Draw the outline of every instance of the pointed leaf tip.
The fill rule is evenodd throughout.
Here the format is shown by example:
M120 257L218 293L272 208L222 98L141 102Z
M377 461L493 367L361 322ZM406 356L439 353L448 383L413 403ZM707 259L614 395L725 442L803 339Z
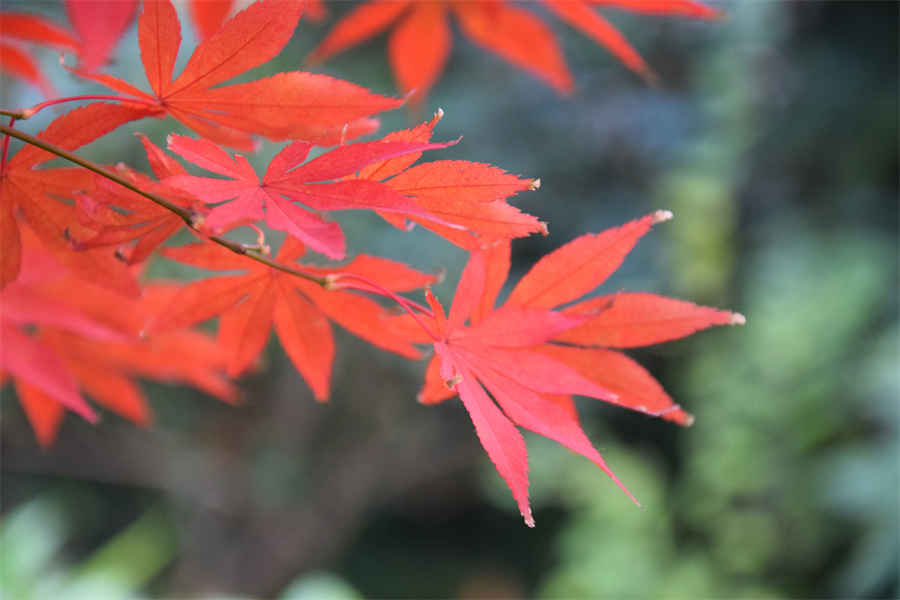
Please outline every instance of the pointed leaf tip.
M746 319L744 315L740 313L733 312L729 321L729 325L746 325Z
M653 213L653 224L661 223L673 219L674 215L671 211L667 210L658 210Z
M541 186L541 180L540 178L536 178L531 181L530 185L530 189L533 191L539 189Z

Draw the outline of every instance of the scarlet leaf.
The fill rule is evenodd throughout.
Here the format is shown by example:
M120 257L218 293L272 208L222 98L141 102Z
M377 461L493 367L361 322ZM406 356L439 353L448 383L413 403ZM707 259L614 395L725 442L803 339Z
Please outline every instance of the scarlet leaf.
M369 0L348 12L310 56L311 61L320 61L372 37L394 24L388 43L390 62L399 86L406 93L414 92L413 100L420 103L442 71L451 43L447 13L453 11L463 32L477 44L531 73L563 94L572 92L573 81L552 31L534 14L510 5L506 0L490 0L415 2L399 0ZM630 68L650 80L652 73L621 33L590 7L596 4L640 13L706 19L718 17L718 11L693 0L541 0L549 10L605 47Z
M567 365L597 384L615 393L618 397L610 402L620 406L687 426L693 424L694 418L673 401L658 382L639 364L622 353L602 348L580 348L556 345L545 345L537 350Z
M0 12L0 27L5 37L62 48L74 49L78 47L78 43L66 29L50 21L38 16L24 13Z
M522 436L487 395L481 386L465 368L457 364L455 355L442 344L436 343L435 349L442 359L451 365L460 377L459 386L461 399L474 424L478 437L498 471L512 492L526 525L533 528L535 524L528 501L527 452Z
M565 311L567 314L588 316L596 312L597 307L604 308L582 324L559 335L556 340L579 345L623 348L644 346L681 338L715 325L744 324L744 318L741 314L696 305L692 303L645 293L622 293L590 300L574 305Z
M273 315L275 330L286 353L312 390L316 399L323 402L329 396L331 367L335 354L335 345L328 320L320 310L302 295L283 288L281 292L282 301L276 304Z
M41 71L37 62L26 52L12 41L14 40L61 48L77 49L78 43L69 32L59 25L35 15L9 12L0 12L0 30L4 36L0 45L0 69L8 74L22 79L39 88L45 96L52 97L55 93L53 86Z
M229 85L221 84L273 58L289 40L300 17L304 3L300 0L260 0L227 21L197 47L180 75L174 78L174 67L181 41L180 24L170 0L146 0L138 25L138 33L142 62L153 94L147 94L114 77L83 72L78 73L129 96L138 98L145 103L135 118L168 114L203 136L221 144L253 150L250 134L259 134L274 140L299 139L331 144L341 139L370 132L374 124L367 116L401 105L401 101L379 96L352 84L325 76L299 72L280 73L264 79Z
M42 248L32 234L26 234L23 262L27 274L0 292L0 319L4 334L0 338L0 370L12 375L29 419L41 444L46 445L52 440L65 407L92 421L97 417L81 394L85 393L104 406L144 426L150 422L151 414L142 394L131 378L135 376L190 383L227 401L235 400L235 389L222 377L227 356L211 340L195 332L180 331L162 336L141 339L137 337L151 306L158 308L160 300L157 288L150 288L146 297L139 300L128 300L105 293L95 285L80 279Z
M233 0L190 0L188 4L191 16L194 23L198 39L204 40L212 36L220 28L233 5Z
M512 422L550 438L593 461L634 501L582 432L570 395L589 396L688 426L693 418L670 399L656 381L641 367L623 355L610 350L556 345L553 341L604 345L613 338L598 336L599 329L587 326L603 322L623 326L616 332L630 340L628 326L638 321L622 317L636 313L633 306L640 306L643 318L633 339L643 343L686 335L702 327L743 320L734 314L644 294L626 294L586 301L561 312L552 309L593 289L617 268L637 240L656 222L672 217L662 210L621 227L579 238L543 258L522 278L503 307L492 309L510 267L509 245L503 242L472 253L460 280L448 321L439 302L427 291L426 298L431 306L435 356L428 366L419 401L428 405L448 399L455 388L474 422L483 445L510 488L527 523L531 520L527 501L527 464L519 438L511 435L512 424L498 412L486 392L491 394ZM660 318L645 300L648 295L662 308ZM627 298L617 312L615 306L619 296Z
M14 377L22 380L91 422L96 422L96 415L79 393L76 381L66 370L55 354L48 348L9 323L3 322L0 326L2 330L2 344L0 344L0 366Z
M448 58L452 43L452 36L446 14L447 8L440 2L421 2L415 4L406 16L402 18L391 35L388 47L389 59L400 89L412 91L412 102L420 103L441 73Z
M559 47L552 32L544 23L527 11L500 2L452 3L463 31L476 43L498 54L515 65L529 71L560 92L567 94L573 90L572 78Z
M170 258L204 268L231 271L239 268L244 274L204 279L184 286L147 327L148 331L169 331L220 315L219 342L229 355L229 372L235 376L250 367L263 348L273 326L290 358L309 384L318 400L326 400L329 390L328 381L335 347L327 319L334 320L353 333L380 347L414 358L419 355L410 340L394 329L385 309L369 298L347 291L327 291L319 285L245 259L210 243L164 249L163 254ZM434 278L396 266L387 275L384 286L407 287L415 280L428 282ZM324 270L312 267L307 268L292 262L302 251L297 241L286 242L276 261L316 276ZM379 263L380 259L361 257L357 261L364 267Z
M386 0L376 0L355 6L334 28L326 39L310 55L309 60L313 62L321 61L377 34L385 29L403 13L411 3L411 0L390 1Z
M134 18L138 4L137 0L118 0L114 2L98 2L94 0L66 0L66 11L69 19L81 42L79 52L80 67L86 71L93 71L105 64L117 44Z
M47 97L55 96L55 89L51 82L42 73L37 62L28 54L15 46L0 41L0 71L23 80L39 88L42 94Z
M19 273L21 264L21 242L19 234L19 228L14 215L12 203L8 202L0 202L0 243L2 247L0 253L0 291L16 279Z
M440 355L434 354L428 364L425 375L425 381L422 389L417 397L417 401L423 404L436 404L453 397L456 396L456 391L448 386L446 381L440 376L441 360Z
M206 219L206 225L214 231L226 230L238 224L257 221L264 218L271 227L288 232L314 249L332 258L341 258L344 254L343 236L337 224L325 222L322 218L289 202L298 201L315 210L376 209L430 219L436 219L407 197L378 182L357 179L324 183L351 175L369 164L403 155L447 146L443 144L417 142L368 142L342 146L301 165L311 146L305 142L296 142L285 147L271 162L261 182L248 162L241 154L232 157L210 141L174 135L169 138L169 148L197 165L233 179L226 180L180 175L167 178L166 182L209 202L232 201L212 209Z
M542 0L544 4L561 18L601 45L605 47L629 68L645 78L652 80L654 76L644 61L616 28L603 17L591 10L587 3L583 1L559 0Z
M465 340L485 345L501 347L527 347L537 345L556 338L586 321L585 317L575 314L566 314L537 308L524 308L507 305L488 314L466 332Z
M14 383L18 397L28 420L34 430L37 441L43 447L48 447L55 437L64 416L65 410L63 405L39 389L26 383L20 379L16 379Z
M671 218L671 213L660 211L616 228L607 230L601 233L581 236L542 258L518 283L511 293L507 303L513 305L552 308L573 300L594 289L616 270L640 237L650 230L651 225Z
M594 448L580 426L576 413L548 398L544 397L515 381L487 368L477 370L479 377L490 391L508 417L516 424L555 441L592 461L599 467L636 503L638 502L608 467L599 452Z
M181 216L105 178L97 176L95 189L89 194L76 194L76 204L82 211L84 217L82 224L93 233L75 239L77 247L82 250L118 244L117 253L129 266L145 261L155 249L185 225ZM119 164L117 170L119 175L126 178L143 191L150 192L198 215L202 215L208 210L197 198L178 189L155 182L144 175ZM165 154L145 137L141 136L151 166L157 176L161 178L185 174L183 167ZM133 246L125 246L132 241L137 241Z
M70 267L88 278L95 277L105 287L127 296L139 296L139 288L127 268L108 253L87 252L75 253L66 238L79 226L78 212L72 206L60 202L58 198L71 198L74 190L90 190L93 186L93 176L88 170L67 168L51 169L34 168L55 155L28 144L9 160L0 181L0 212L3 216L3 231L17 230L17 234L5 234L1 240L3 254L13 258L3 263L3 284L7 284L17 276L15 257L21 253L21 237L20 222L15 215L20 214L39 236L44 244ZM102 103L95 103L71 111L53 121L38 137L68 150L80 147L132 118L135 109L129 107Z
M472 324L477 326L492 310L509 272L511 259L511 244L505 241L496 243L482 250L485 256L486 268L486 276L483 293L479 303L474 309L470 317Z
M415 199L417 205L428 211L432 218L427 220L414 215L409 218L457 245L469 249L489 247L500 239L523 237L536 232L546 233L546 225L534 217L523 213L505 202L507 198L520 191L537 189L540 181L523 179L490 165L463 161L436 161L410 167L418 158L418 153L373 163L362 169L359 178L383 181L391 189ZM440 110L432 120L414 128L389 134L383 141L425 142L430 138L434 127L444 114ZM380 215L396 226L402 227L405 219L380 211Z
M432 201L436 203L453 197L465 204L489 203L502 201L519 192L536 189L535 180L522 179L491 165L466 161L433 161L412 167L390 179L389 185L398 191L416 196L420 201Z

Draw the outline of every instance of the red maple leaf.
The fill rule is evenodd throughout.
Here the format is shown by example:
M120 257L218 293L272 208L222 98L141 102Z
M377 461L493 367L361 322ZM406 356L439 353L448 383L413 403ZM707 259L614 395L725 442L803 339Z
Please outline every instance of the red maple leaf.
M693 421L645 370L624 355L600 346L623 347L653 343L681 337L713 325L744 323L741 315L647 294L622 294L585 301L562 311L554 309L591 291L615 271L635 243L655 223L669 218L672 214L661 211L599 234L582 236L544 257L519 281L502 307L492 308L509 270L509 244L501 244L473 253L464 271L448 318L430 292L428 296L434 315L434 356L427 370L425 386L420 396L421 403L437 403L458 393L475 426L479 439L511 491L528 526L534 525L528 501L527 456L524 443L515 424L552 439L593 461L626 491L581 430L571 395L586 395L688 426Z
M169 287L149 287L143 299L128 301L104 293L93 284L76 277L43 248L35 237L25 230L25 275L0 292L0 371L12 376L20 401L40 443L45 446L52 442L65 411L70 410L95 423L97 415L81 394L86 393L101 405L141 425L148 425L153 417L141 390L131 379L136 376L160 380L188 383L232 403L236 397L235 389L223 376L226 357L221 348L204 334L186 330L140 339L137 334L147 317L169 302L176 289Z
M80 68L89 72L94 71L107 63L111 54L135 17L138 5L137 0L117 0L113 2L99 2L95 0L66 0L66 10L68 18L80 41L80 46L78 50Z
M332 258L343 258L345 251L344 235L337 223L327 221L294 202L299 202L312 209L320 211L358 209L373 209L434 220L438 219L408 197L379 182L360 179L336 180L348 177L371 163L426 150L445 147L453 143L434 143L395 141L366 142L341 146L304 163L312 147L308 142L294 142L283 148L270 162L263 178L259 178L248 161L240 154L230 155L209 140L170 135L168 148L198 166L230 178L226 180L186 175L167 177L164 182L185 191L208 203L224 203L213 208L205 218L205 226L213 232L225 231L239 224L251 223L264 219L271 228L287 232L311 248Z
M192 20L199 40L204 40L216 33L235 6L235 0L189 0L188 5ZM325 17L326 10L321 0L306 0L305 9L305 14L311 21L320 21Z
M180 44L180 24L170 0L146 0L137 27L142 60L152 93L145 93L127 82L107 74L78 73L139 101L133 104L140 112L139 118L149 116L160 118L168 114L204 137L223 144L247 150L253 150L251 132L273 140L300 139L330 145L344 138L371 132L377 123L364 117L401 105L402 101L377 95L353 84L322 75L299 72L284 72L262 79L228 85L221 84L269 60L278 54L291 37L302 12L304 3L300 0L260 0L226 22L196 48L181 74L173 80L174 67Z
M104 248L75 253L67 240L68 235L82 236L77 207L59 201L73 198L75 191L90 192L94 185L94 174L82 168L37 168L56 156L33 145L25 145L7 162L0 173L0 289L18 276L21 261L20 220L27 222L39 236L44 244L64 263L83 277L95 280L102 286L128 296L139 296L139 288L127 268ZM72 150L88 143L136 117L139 111L131 106L102 103L94 103L73 110L55 120L37 137L66 150Z
M21 78L40 88L43 94L48 97L56 95L54 88L41 71L37 61L19 46L9 41L28 42L76 52L79 57L79 66L86 71L93 71L106 63L112 50L132 21L138 4L136 0L120 0L110 3L102 3L95 0L66 0L66 12L77 36L74 36L65 28L39 16L24 13L0 12L0 26L4 39L0 44L0 70Z
M44 95L48 97L55 95L54 87L42 72L37 61L16 42L25 42L65 49L77 49L79 45L77 40L64 28L39 16L22 13L0 12L0 31L3 35L0 45L0 70L9 75L22 79L39 88Z
M130 265L142 262L148 258L153 250L186 225L182 217L136 193L103 177L95 176L95 188L89 193L79 193L75 195L76 204L81 211L82 224L90 233L73 241L78 251L112 245L118 246L116 253ZM145 175L119 164L116 171L144 191L153 193L180 207L191 210L199 218L208 211L205 205L193 196L179 189L156 182ZM162 179L187 174L186 170L176 161L167 155L144 136L139 135L156 179Z
M189 0L188 7L198 40L202 41L207 39L217 32L224 22L234 6L234 0Z
M543 22L531 13L500 0L457 2L451 1L417 2L413 0L371 0L350 11L311 54L310 61L320 61L372 37L394 24L388 43L389 59L399 88L408 93L414 92L414 100L421 101L442 72L452 45L448 14L453 13L463 32L474 42L533 74L562 93L570 93L573 87L572 78L553 33ZM718 11L691 0L540 0L551 11L605 47L630 68L646 78L652 78L652 73L637 53L611 24L591 9L591 5L609 6L639 13L671 15L708 19L718 15Z
M359 178L382 181L390 188L402 194L414 197L417 204L433 215L456 227L451 227L431 219L380 211L380 215L398 228L406 228L407 219L418 223L455 244L466 249L475 249L500 239L523 237L538 232L547 234L546 224L531 215L523 213L506 202L508 198L521 191L537 189L540 185L539 179L524 179L489 164L466 161L444 160L413 165L420 157L422 153L415 153L371 164L360 170ZM443 111L439 110L430 121L410 129L393 132L384 137L383 141L428 142L431 138L434 128L443 116Z
M334 343L328 320L332 320L375 346L415 359L419 354L409 338L393 329L394 320L382 306L370 298L348 291L327 291L318 284L249 260L210 243L162 249L163 256L203 269L245 272L241 274L203 279L184 286L175 298L147 326L147 331L163 331L181 328L219 315L218 342L229 355L228 373L234 377L248 369L262 351L273 326L287 354L320 401L328 398L331 366L334 355ZM376 283L379 289L395 292L420 288L436 279L393 261L362 255L343 267L327 270L294 262L304 253L304 245L288 235L276 258L277 262L315 276L340 273L350 273Z

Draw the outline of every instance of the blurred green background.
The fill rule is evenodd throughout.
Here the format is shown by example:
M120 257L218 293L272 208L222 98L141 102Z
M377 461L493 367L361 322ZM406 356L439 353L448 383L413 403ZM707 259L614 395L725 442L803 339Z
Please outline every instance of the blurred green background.
M442 106L446 113L435 137L463 141L431 157L488 161L514 173L542 177L542 189L516 198L516 205L550 223L551 236L516 242L513 281L542 254L583 233L605 229L663 207L677 216L645 238L604 289L646 290L740 311L748 317L747 327L718 329L633 353L698 420L687 430L588 400L578 402L584 426L613 469L645 505L638 510L589 462L540 437L527 434L537 529L527 529L458 402L424 408L414 401L425 365L401 361L340 333L332 403L319 406L273 341L264 371L241 381L246 404L228 408L192 390L147 383L157 417L155 428L143 431L109 414L98 428L69 417L55 446L41 452L10 389L3 390L0 594L9 599L166 597L246 598L475 597L589 598L661 597L686 598L898 597L900 334L898 326L898 3L894 2L747 2L721 4L728 16L718 24L610 13L660 76L658 88L646 86L600 48L551 18L579 88L567 99L457 36L450 63L419 116L400 111L385 115L383 132L407 126ZM448 301L465 255L427 232L400 233L367 214L342 215L352 249L403 259L422 269L447 268L448 279L436 292ZM334 59L319 69L384 93L394 92L382 36ZM294 68L350 3L339 2L324 26L304 22L290 47L260 74ZM96 160L146 166L137 141L122 131L84 150ZM143 83L133 29L123 42L113 71ZM4 78L3 106L26 106L41 100L34 92ZM63 21L62 9L54 3L4 3L4 8L39 10ZM160 144L175 125L171 121L135 124ZM51 71L66 95L90 90L57 69ZM156 264L153 273L175 275L172 265ZM266 143L262 160L278 148Z

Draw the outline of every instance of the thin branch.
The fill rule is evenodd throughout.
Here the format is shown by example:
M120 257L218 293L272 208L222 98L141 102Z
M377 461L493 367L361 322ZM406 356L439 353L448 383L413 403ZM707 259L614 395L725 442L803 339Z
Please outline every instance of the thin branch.
M10 141L10 137L8 135L4 137L2 148L2 158L0 158L0 173L4 172L6 166ZM8 126L11 127L14 125L17 119L13 115L10 119Z
M242 255L272 268L316 283L325 287L328 282L327 278L305 273L269 259L257 250L248 248L237 242L220 237L207 235L198 228L199 216L192 211L183 208L155 194L143 190L124 178L104 168L98 164L74 154L45 141L8 126L0 124L0 133L19 139L81 166L126 188L144 197L180 217L189 228L211 241L220 245L237 254Z

